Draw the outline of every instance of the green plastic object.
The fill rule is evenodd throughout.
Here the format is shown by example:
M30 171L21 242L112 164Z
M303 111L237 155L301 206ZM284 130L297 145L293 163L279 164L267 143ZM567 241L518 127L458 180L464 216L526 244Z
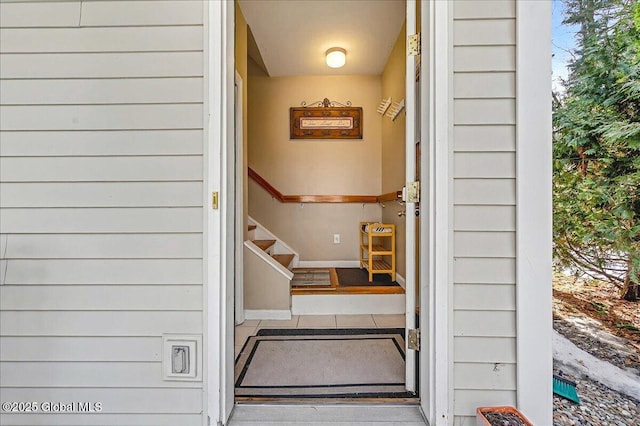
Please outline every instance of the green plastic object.
M563 377L559 375L553 374L553 393L554 393L564 398L574 402L580 405L580 400L576 388L576 383Z

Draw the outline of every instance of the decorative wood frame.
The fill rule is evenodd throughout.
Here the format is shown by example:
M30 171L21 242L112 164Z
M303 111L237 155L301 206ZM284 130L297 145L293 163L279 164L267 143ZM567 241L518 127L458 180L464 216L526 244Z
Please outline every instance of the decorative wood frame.
M315 107L294 107L290 108L290 139L362 139L363 135L362 128L362 121L363 111L361 107L353 107L349 106L343 107L330 106L327 101L327 106Z

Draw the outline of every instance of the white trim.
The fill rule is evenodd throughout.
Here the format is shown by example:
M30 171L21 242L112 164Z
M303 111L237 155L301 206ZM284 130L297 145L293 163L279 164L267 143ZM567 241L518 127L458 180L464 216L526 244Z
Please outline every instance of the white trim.
M405 230L406 234L405 243L405 271L406 275L405 286L406 290L405 309L406 327L405 340L405 382L406 390L410 392L416 392L417 386L415 378L416 362L416 351L409 348L408 330L416 328L415 310L416 306L416 261L415 257L416 249L416 224L414 218L416 204L407 200L405 204L405 209L408 218L405 222ZM417 137L416 136L416 91L417 87L415 75L417 55L406 55L405 82L405 177L406 185L415 180L416 168L415 158ZM417 32L416 25L416 0L406 0L406 52L409 52L409 37Z
M406 281L404 277L398 273L396 271L396 282L404 289L406 289Z
M298 267L303 268L355 268L360 266L359 261L355 260L347 260L325 261L304 261L300 260L298 266Z
M289 310L245 310L245 320L290 320L292 317L292 312Z
M220 385L221 349L219 322L220 318L220 259L219 255L220 217L219 211L208 209L211 193L220 187L220 161L221 104L215 101L220 99L220 82L222 78L221 61L221 32L216 30L222 27L223 12L219 4L203 2L204 24L204 80L203 84L204 96L204 120L203 163L210 167L204 167L203 180L204 225L203 232L203 356L204 361L203 374L206 378L203 384L206 410L203 414L203 425L210 424L209 419L219 420L220 414Z
M405 294L373 294L363 295L333 294L321 295L315 294L313 295L292 295L292 313L295 315L339 315L384 314L403 314L405 311Z
M552 204L551 83L551 3L547 1L525 2L516 2L517 45L516 49L517 67L517 154L517 284L516 289L517 311L517 407L535 424L551 424L553 400L550 378L552 374L552 214Z
M453 28L452 19L453 2L429 2L430 48L429 74L430 78L429 95L429 168L429 189L428 258L429 289L428 294L429 354L429 395L430 401L428 417L431 425L453 425L453 358L449 356L453 351L453 311L450 305L453 295L453 205L452 201L453 181L451 175L453 168L453 103L451 99L453 76L453 54L451 44Z
M204 147L204 208L205 212L203 265L204 271L203 298L205 302L203 320L205 368L204 366L206 410L203 416L203 424L214 422L225 423L233 407L233 361L234 357L233 296L227 298L227 250L228 238L226 226L228 203L232 202L227 191L228 180L225 150L229 140L233 140L233 99L234 11L229 2L203 2L205 36L204 63L205 116ZM220 209L211 209L211 194L216 191L220 192Z
M268 264L274 269L280 273L290 281L293 277L293 272L286 268L263 250L259 248L256 244L251 241L245 241L244 246L246 247L253 253L259 257Z

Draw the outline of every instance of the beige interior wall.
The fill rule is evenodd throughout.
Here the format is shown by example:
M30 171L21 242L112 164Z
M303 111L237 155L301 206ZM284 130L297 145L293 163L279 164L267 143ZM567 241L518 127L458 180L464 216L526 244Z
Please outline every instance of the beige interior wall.
M243 156L242 160L243 164L243 173L241 177L243 185L243 210L242 215L243 221L244 239L247 239L248 225L248 178L247 174L248 156L248 70L247 43L247 36L248 28L247 23L237 2L235 4L235 64L237 72L241 76L243 83L243 147Z
M405 178L405 114L403 110L394 121L386 117L382 120L382 157L381 162L382 192L387 193L399 190L404 186ZM405 55L405 39L406 29L403 25L382 75L382 97L385 99L391 96L394 103L405 98L405 72L406 68ZM405 208L396 202L386 202L382 212L382 220L386 223L394 223L396 227L396 270L400 275L405 276L405 240L405 217L399 217L397 213Z
M382 117L375 112L381 98L381 76L335 76L269 77L250 62L249 81L251 93L249 100L249 165L282 193L288 195L379 195L381 191L381 125ZM376 204L283 204L275 201L258 186L249 183L249 214L299 252L302 260L358 260L358 223L362 220L381 220L380 207ZM300 106L302 101L310 103L326 98L344 103L350 100L354 106L363 107L363 140L289 140L289 108ZM332 236L337 233L341 235L341 244L334 244Z
M284 194L354 194L379 195L381 187L381 156L380 117L375 111L380 100L380 76L330 76L268 77L254 76L251 82L251 96L249 107L251 140L249 150L249 165ZM289 140L289 107L299 107L302 101L309 103L326 98L344 103L349 100L357 107L363 107L363 140Z
M248 310L291 310L290 284L289 279L273 268L245 246L243 247L244 265L244 307Z

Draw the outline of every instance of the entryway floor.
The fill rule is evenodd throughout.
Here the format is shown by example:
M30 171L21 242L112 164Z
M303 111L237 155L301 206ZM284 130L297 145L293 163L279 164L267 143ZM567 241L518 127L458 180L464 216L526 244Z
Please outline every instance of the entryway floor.
M243 323L235 327L235 356L237 357L246 341L248 337L256 334L260 329L267 328L297 328L301 329L310 328L405 328L405 314L367 314L365 315L293 315L291 320L247 320Z
M237 404L228 423L229 426L252 426L275 425L300 426L329 425L350 426L381 425L412 426L423 426L427 424L423 416L419 405L399 405L395 404L371 405L364 404L332 405L248 404Z

